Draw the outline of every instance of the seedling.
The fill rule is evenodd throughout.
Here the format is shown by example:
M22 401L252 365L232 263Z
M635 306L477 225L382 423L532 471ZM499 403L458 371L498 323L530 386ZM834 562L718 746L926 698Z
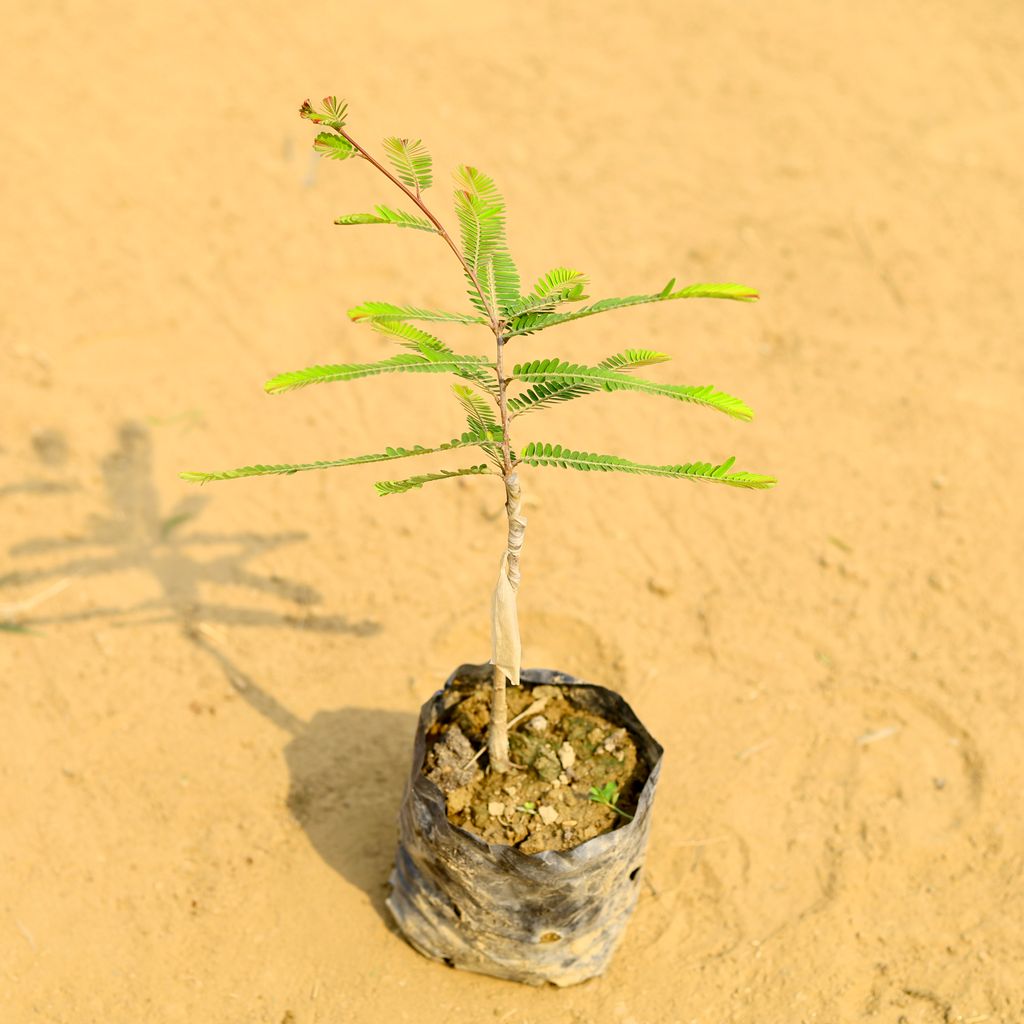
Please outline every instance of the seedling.
M608 807L627 820L633 820L633 815L626 812L617 806L619 795L617 782L610 780L600 787L591 787L588 797L591 801Z
M381 452L306 463L246 466L232 471L182 473L186 481L205 482L383 462L465 450L480 454L485 461L376 483L379 495L403 494L432 482L462 477L498 477L503 487L508 532L492 604L492 658L494 665L487 744L490 770L502 773L510 770L505 682L519 683L521 647L516 605L525 527L519 471L524 467L557 468L599 473L618 472L755 489L773 487L774 477L733 469L734 458L659 465L537 439L516 449L511 438L512 422L552 406L599 392L629 391L710 408L744 422L754 415L743 401L709 386L669 384L637 377L635 370L668 361L668 354L631 347L595 362L576 362L557 357L539 357L533 336L554 326L629 306L701 297L753 302L759 297L754 289L731 283L698 283L678 289L674 278L655 292L588 302L586 276L577 270L560 266L546 272L525 291L505 238L505 204L492 179L471 165L456 168L454 202L461 237L458 245L423 199L433 182L432 159L421 141L395 137L383 140L383 164L347 131L347 104L328 96L321 111L304 102L299 114L323 129L315 136L314 149L328 159L351 160L371 166L400 192L410 211L377 204L373 212L338 217L339 226L382 224L437 235L458 263L468 285L469 310L449 312L383 301L367 301L348 310L352 321L365 324L407 350L384 360L316 366L280 374L265 384L272 396L312 385L392 373L449 374L459 379L452 390L465 416L467 429L450 440L425 446L389 447ZM493 337L493 357L459 351L416 323L485 327ZM509 367L505 349L511 344L522 350L522 360Z

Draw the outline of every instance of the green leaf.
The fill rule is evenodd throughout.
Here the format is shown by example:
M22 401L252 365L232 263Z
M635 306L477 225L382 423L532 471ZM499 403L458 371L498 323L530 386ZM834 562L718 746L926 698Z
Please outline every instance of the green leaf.
M509 413L514 417L539 409L545 408L596 392L598 387L562 381L554 383L539 383L517 396L508 398L507 402Z
M333 222L337 225L378 224L391 224L395 226L414 229L436 233L436 228L425 218L402 211L395 210L383 205L377 205L373 214L365 213L346 215L338 218Z
M464 323L487 323L486 318L482 316L438 311L409 306L400 306L385 302L365 302L349 310L348 315L354 321L368 320L372 321L389 320L414 320L438 322L442 321Z
M494 309L502 311L511 303L515 302L519 297L520 280L517 268L510 254L506 251L494 253L484 268L482 285L485 294L490 300ZM471 291L471 297L477 293Z
M436 358L443 355L455 355L450 347L442 340L404 321L392 320L372 320L371 325L377 332L393 338L402 346L430 358ZM493 364L488 363L478 365L466 365L462 369L453 371L458 376L473 382L493 396L497 396L497 383L491 368Z
M448 372L462 375L466 369L488 367L492 365L485 357L481 356L433 352L429 354L400 354L374 363L320 365L277 375L264 385L267 394L278 394L313 384L345 381L387 373L402 372L438 373Z
M452 390L465 411L470 429L480 433L486 433L498 426L492 406L488 402L469 387L462 385L453 385Z
M639 379L608 367L573 364L555 359L545 359L515 365L509 378L537 385L548 386L552 385L578 389L575 394L559 398L556 392L548 392L517 406L516 412L524 411L527 405L534 407L592 391L633 391L651 395L667 397L716 409L740 420L748 421L753 418L753 413L742 400L718 391L712 386L688 386L667 384Z
M235 479L245 477L275 475L288 475L309 470L341 467L387 461L468 447L486 447L495 443L493 436L468 432L436 447L428 448L417 445L410 449L402 448L388 448L382 453L369 454L335 460L296 464L252 465L229 471L215 472L185 472L179 474L180 478L189 482L204 483L210 481Z
M467 423L471 433L495 438L498 443L492 446L485 446L483 450L491 462L501 470L503 465L500 447L502 431L496 420L493 408L486 399L476 393L469 387L462 385L453 385L452 389L466 414Z
M417 196L432 184L432 160L421 140L410 140L391 136L383 141L386 154L394 169L399 180L408 188L415 191Z
M617 806L619 796L617 783L613 780L609 780L600 787L592 786L589 792L589 799L594 802L602 804L606 806L628 820L634 820L634 815L628 813Z
M533 287L533 294L542 297L561 293L567 288L574 288L585 289L587 282L586 275L574 269L559 267L545 273Z
M462 165L455 170L456 187L455 196L455 206L461 229L463 254L471 268L478 270L485 259L504 247L505 208L503 200L492 179L472 166Z
M586 276L575 270L559 267L548 272L539 279L530 294L518 298L506 306L503 312L507 318L518 317L531 312L552 312L559 303L571 301L580 301L585 298L584 291L587 281Z
M494 471L484 464L456 470L443 470L438 472L420 475L401 480L385 481L378 482L374 485L379 495L383 496L404 493L414 489L422 487L425 483L465 476L486 475L493 475Z
M323 124L340 132L344 127L347 114L347 103L340 101L335 96L328 96L323 99L324 111L320 112L314 109L308 99L300 106L300 116L311 121L316 124Z
M334 135L323 131L317 135L314 141L314 150L323 156L334 159L343 160L356 156L358 152L348 140L339 135Z
M582 471L617 472L692 480L705 480L747 489L766 489L774 486L777 478L746 472L729 473L735 459L731 458L719 465L703 462L697 462L673 465L654 465L638 463L616 456L582 452L547 443L531 442L522 450L521 461L532 466L554 466Z
M519 275L511 256L508 252L505 237L505 204L492 179L472 166L464 165L456 169L455 209L460 225L463 255L470 270L474 273L484 295L483 303L475 288L470 288L469 295L475 307L482 312L488 312L487 306L496 311L516 301L519 296Z
M513 415L520 415L526 412L563 402L601 390L600 386L593 384L580 384L562 380L542 384L538 383L522 394L508 399L508 408ZM668 361L670 356L649 350L629 349L602 360L597 366L622 372L639 367Z
M514 318L508 325L508 337L527 334L555 325L615 309L642 304L678 299L704 297L749 301L756 301L759 296L755 290L737 284L722 283L718 284L694 284L674 292L663 289L660 293L599 300L591 305L563 313L525 313ZM675 284L670 280L669 285Z
M609 357L599 363L599 367L622 371L628 371L638 367L657 364L670 361L670 355L650 350L628 349L623 352Z
M426 355L425 349L438 353L451 354L452 350L444 341L413 325L400 320L372 319L370 323L373 330L393 338L404 347Z

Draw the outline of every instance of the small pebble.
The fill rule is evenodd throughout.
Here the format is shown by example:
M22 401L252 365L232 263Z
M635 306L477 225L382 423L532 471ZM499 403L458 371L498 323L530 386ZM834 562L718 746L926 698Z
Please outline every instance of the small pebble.
M549 806L540 806L538 809L538 813L545 825L549 825L558 820L558 812L553 808Z
M565 740L558 751L558 757L563 769L568 769L574 764L576 757L575 751L569 742Z
M537 715L528 721L529 728L533 731L542 733L547 730L549 722L543 715Z
M488 811L491 816L499 817L504 814L505 808L504 802L492 801L488 805Z
M468 787L462 787L453 790L447 794L447 806L449 813L458 813L464 810L470 804L470 791Z
M564 771L558 777L558 782L563 785L567 785L570 781L568 776Z

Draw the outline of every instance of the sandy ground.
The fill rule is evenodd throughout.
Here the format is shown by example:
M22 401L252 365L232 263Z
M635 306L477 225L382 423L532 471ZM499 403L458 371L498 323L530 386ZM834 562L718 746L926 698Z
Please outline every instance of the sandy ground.
M0 605L67 585L21 616L30 633L0 633L0 1019L7 1023L483 1021L576 1024L1018 1023L1024 1020L1024 770L1021 760L1024 364L1021 266L1024 10L1015 0L726 3L532 4L57 3L5 4L0 75L3 243L0 282ZM458 271L435 239L404 231L332 228L332 217L393 199L367 168L316 160L298 102L335 91L349 98L356 137L424 136L438 163L437 207L451 220L446 169L465 159L493 173L509 197L511 244L527 277L562 263L589 271L595 297L658 289L665 281L736 280L761 288L761 304L685 303L620 311L521 342L522 354L593 360L632 344L674 353L659 379L713 384L745 398L759 414L754 424L632 395L599 395L532 420L536 437L659 462L728 456L783 481L769 493L536 470L525 475L530 517L522 601L527 663L559 668L621 689L667 748L643 900L609 974L572 991L532 990L444 969L419 958L393 931L382 905L415 710L457 663L487 658L487 604L502 542L498 485L473 480L380 500L374 467L190 488L177 471L332 457L448 438L462 428L443 380L390 377L268 399L261 382L283 369L392 352L384 340L346 321L347 306L375 298L459 307L465 301Z

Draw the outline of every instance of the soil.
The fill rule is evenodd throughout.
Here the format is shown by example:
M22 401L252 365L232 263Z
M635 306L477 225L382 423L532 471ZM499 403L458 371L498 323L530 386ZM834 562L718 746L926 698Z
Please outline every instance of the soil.
M429 736L424 773L445 792L449 820L493 843L515 846L525 853L569 849L630 819L643 779L636 778L637 750L626 730L591 712L575 707L561 686L508 687L507 694L511 727L509 741L513 769L504 775L488 770L485 752L479 760L473 758L486 742L490 694L486 688L478 689L450 709L447 719ZM617 810L592 798L592 790L613 785Z

